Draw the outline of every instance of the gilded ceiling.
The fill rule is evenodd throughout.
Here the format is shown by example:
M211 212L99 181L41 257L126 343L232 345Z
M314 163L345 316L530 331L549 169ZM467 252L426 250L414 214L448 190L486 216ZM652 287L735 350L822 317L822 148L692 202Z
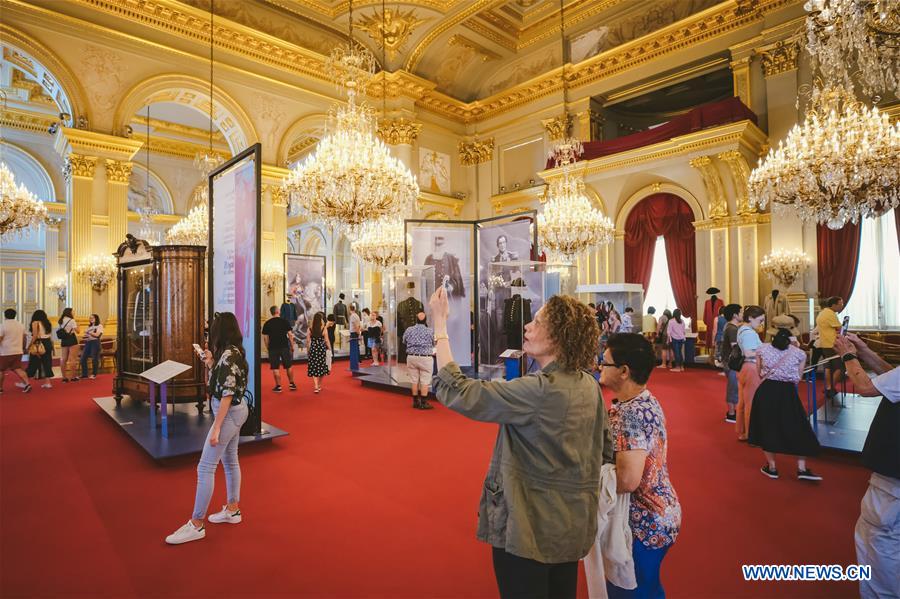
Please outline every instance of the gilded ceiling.
M353 2L354 38L367 46L389 71L405 70L436 84L437 90L464 102L485 98L549 71L561 65L560 0L416 0L401 2L358 0ZM718 0L564 0L567 58L573 64L660 29L718 3ZM345 0L213 0L216 17L223 18L321 54L327 54L333 46L346 41L351 5ZM185 4L209 11L210 0L181 0Z

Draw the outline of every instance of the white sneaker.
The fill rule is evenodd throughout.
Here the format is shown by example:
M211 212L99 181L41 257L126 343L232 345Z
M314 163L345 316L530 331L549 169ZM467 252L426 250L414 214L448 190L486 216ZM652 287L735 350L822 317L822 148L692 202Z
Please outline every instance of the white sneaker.
M205 538L205 528L196 529L190 520L188 522L166 538L166 543L174 545L186 543L191 541L200 540Z
M20 382L16 382L15 385L18 388L24 389L27 385L24 383Z
M237 524L242 521L242 517L240 509L233 512L230 512L227 508L227 506L223 506L221 511L217 513L208 515L208 520L213 523L224 523Z
M46 383L41 385L42 388L52 388L52 385L50 383Z

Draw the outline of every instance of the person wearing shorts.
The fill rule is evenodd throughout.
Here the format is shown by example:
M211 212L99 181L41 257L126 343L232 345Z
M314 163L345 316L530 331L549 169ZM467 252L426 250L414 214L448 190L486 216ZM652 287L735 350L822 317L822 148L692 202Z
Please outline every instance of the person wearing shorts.
M268 354L269 361L276 383L273 392L282 392L279 368L283 365L287 375L291 391L297 390L292 371L293 343L291 336L291 328L287 321L280 316L277 308L271 305L270 310L271 317L264 325L262 331L263 338Z
M411 382L414 409L427 410L434 408L426 402L431 383L434 364L433 351L435 342L433 330L427 326L425 312L418 312L417 317L417 323L404 331L403 339L407 352L407 367Z
M10 308L4 311L4 319L0 326L0 393L3 393L3 382L7 370L14 372L21 381L19 385L25 393L31 392L31 387L27 375L22 366L22 359L24 351L25 327L15 319L17 312Z

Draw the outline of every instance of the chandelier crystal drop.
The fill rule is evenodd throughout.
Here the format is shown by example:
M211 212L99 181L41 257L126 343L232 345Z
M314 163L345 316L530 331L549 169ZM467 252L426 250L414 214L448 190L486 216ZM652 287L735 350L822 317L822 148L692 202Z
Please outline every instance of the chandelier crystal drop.
M793 127L785 140L772 150L749 177L750 205L765 209L770 202L774 208L796 214L803 220L825 224L832 229L840 229L847 221L857 223L861 217L875 217L897 206L900 200L900 123L891 125L887 115L858 101L843 86L817 88L813 89L811 106L803 123Z
M36 197L22 184L17 185L13 174L4 162L0 162L0 241L10 241L23 235L30 228L45 223L48 213L44 203Z
M174 245L187 245L208 246L208 229L209 219L208 208L205 203L201 203L190 210L187 215L168 230L166 234L166 243Z
M364 222L407 213L420 192L416 179L402 162L390 155L388 148L376 135L376 124L373 111L362 103L357 103L357 97L364 92L375 70L375 59L367 50L354 45L352 34L352 7L351 3L349 44L333 49L325 67L337 86L345 90L348 98L347 104L331 110L325 135L310 156L294 168L283 184L289 198L292 212L299 212L334 229L344 229L353 237Z
M585 196L581 179L570 172L564 171L563 175L550 183L548 197L538 218L538 229L542 248L546 248L551 252L568 260L591 247L608 244L613 241L614 227L612 221L592 206L590 200Z
M810 258L801 250L776 250L764 257L760 264L760 270L774 281L775 281L788 288L802 276L803 272L810 267Z
M351 244L351 251L362 260L378 268L383 269L403 263L408 242L405 232L404 222L403 218L387 218L375 221L366 221L359 227Z
M81 260L75 269L75 274L89 282L94 290L98 292L102 292L107 288L109 283L117 277L117 262L113 255L91 255L87 256Z
M806 21L807 49L812 59L812 67L851 88L855 78L866 96L872 97L890 92L900 97L900 0L808 0L804 6L808 13Z

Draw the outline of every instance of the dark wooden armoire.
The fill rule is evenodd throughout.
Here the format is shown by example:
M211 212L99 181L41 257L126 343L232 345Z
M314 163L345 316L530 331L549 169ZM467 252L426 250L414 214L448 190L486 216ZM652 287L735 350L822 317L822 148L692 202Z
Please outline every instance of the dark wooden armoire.
M115 254L118 261L118 316L117 370L113 390L118 404L124 394L143 401L149 400L149 382L139 374L167 360L193 365L192 369L175 377L168 385L168 401L176 403L197 403L199 409L205 399L206 385L203 366L191 344L196 343L203 345L205 324L205 281L206 248L202 246L172 245L152 246L147 242L128 235Z

